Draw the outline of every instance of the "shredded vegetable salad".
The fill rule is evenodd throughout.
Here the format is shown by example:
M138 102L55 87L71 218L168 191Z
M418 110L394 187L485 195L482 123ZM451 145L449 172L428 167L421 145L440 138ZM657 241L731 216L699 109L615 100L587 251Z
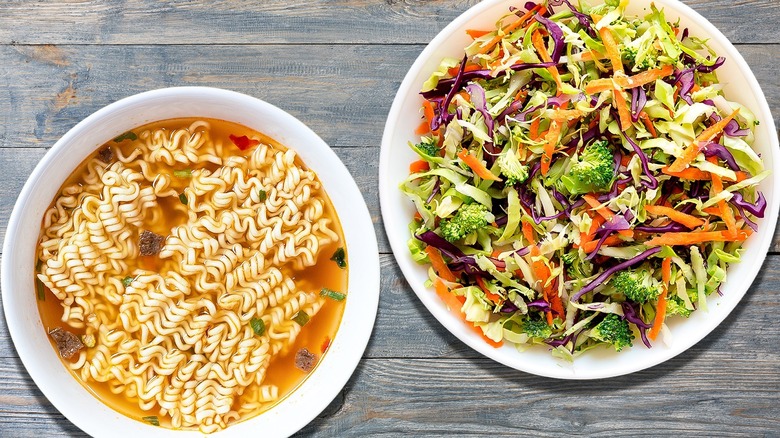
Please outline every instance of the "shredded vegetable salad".
M742 242L757 229L757 220L763 217L767 202L756 186L768 173L752 146L757 121L749 109L724 97L715 72L725 62L700 39L669 20L653 4L645 18L625 14L626 1L613 0L597 6L575 5L568 0L552 0L509 10L493 29L469 29L472 40L461 59L447 58L423 85L422 123L417 130L420 140L409 145L420 157L410 164L410 175L399 187L416 206L408 246L415 261L429 266L429 284L450 310L497 348L507 341L522 349L534 344L547 345L555 356L570 359L601 344L621 352L639 339L649 348L662 332L664 342L671 336L664 322L669 318L685 318L695 311L706 311L708 294L719 293L729 265L740 260Z

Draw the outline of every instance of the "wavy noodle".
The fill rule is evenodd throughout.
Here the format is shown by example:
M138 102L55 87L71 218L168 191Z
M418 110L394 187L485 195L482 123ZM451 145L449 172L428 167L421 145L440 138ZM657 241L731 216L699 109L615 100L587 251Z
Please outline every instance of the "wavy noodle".
M61 302L63 322L95 338L95 346L80 351L78 359L68 365L86 382L105 382L111 391L134 400L141 409L169 417L173 428L197 427L204 433L216 431L280 397L277 386L262 384L271 359L290 348L302 328L292 319L300 310L313 317L324 304L318 294L295 285L294 272L314 265L321 248L340 239L325 213L325 201L315 174L295 164L295 153L260 143L248 157L223 158L223 143L211 139L209 122L197 121L184 130L144 130L130 147L117 148L114 163L109 165L96 158L89 160L80 178L63 187L44 217L38 256L42 263L38 277ZM138 235L144 228L168 235L153 269L143 269L134 261L139 258ZM255 334L249 321L259 317L267 328L262 335ZM177 178L172 170L195 166L190 179ZM174 215L179 224L167 229L160 228ZM126 287L121 281L128 276L132 279ZM178 199L181 192L186 199L186 205Z

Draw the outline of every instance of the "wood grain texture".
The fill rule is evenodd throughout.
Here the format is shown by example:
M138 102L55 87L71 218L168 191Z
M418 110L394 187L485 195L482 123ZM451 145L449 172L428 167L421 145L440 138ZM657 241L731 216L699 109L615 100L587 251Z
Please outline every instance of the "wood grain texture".
M317 0L216 1L202 0L187 2L144 0L125 0L59 2L51 0L28 2L4 0L0 2L0 43L45 44L273 44L305 43L324 44L338 43L399 44L428 43L447 23L479 1L475 0L433 1L395 0L343 0L339 1ZM780 38L772 27L780 20L780 11L775 0L749 0L739 2L737 7L731 0L682 0L716 25L733 43L779 43Z

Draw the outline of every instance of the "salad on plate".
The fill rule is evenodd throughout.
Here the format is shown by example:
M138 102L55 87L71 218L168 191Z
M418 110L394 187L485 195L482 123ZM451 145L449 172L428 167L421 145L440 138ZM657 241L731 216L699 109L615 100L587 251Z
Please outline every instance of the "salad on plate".
M497 348L509 342L521 350L535 344L547 346L555 356L571 359L592 348L605 345L620 352L640 340L648 349L657 340L671 338L664 321L706 311L708 295L719 293L729 264L739 262L742 244L757 228L767 202L756 186L769 173L752 147L754 127L759 124L749 109L723 95L716 71L726 60L709 49L706 42L665 17L654 5L643 18L626 14L627 1L610 0L597 6L560 0L511 7L492 29L468 29L472 41L460 58L445 58L423 85L419 141L409 143L420 159L409 164L410 175L399 187L417 208L410 224L409 251L416 262L429 266L429 285L452 312Z

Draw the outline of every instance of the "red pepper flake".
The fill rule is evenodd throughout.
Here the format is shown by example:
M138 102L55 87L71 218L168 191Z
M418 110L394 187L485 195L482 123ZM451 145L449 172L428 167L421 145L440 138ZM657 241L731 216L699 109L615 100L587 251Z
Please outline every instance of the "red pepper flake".
M238 137L234 135L230 134L229 138L239 149L243 151L254 146L259 145L260 141L248 138L247 136L242 136Z
M331 341L330 337L326 337L321 347L321 353L325 353L329 347Z

